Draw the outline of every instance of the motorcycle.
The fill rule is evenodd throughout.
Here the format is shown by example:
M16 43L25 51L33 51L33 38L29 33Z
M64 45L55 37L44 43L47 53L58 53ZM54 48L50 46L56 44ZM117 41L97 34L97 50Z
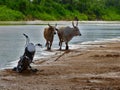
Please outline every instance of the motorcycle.
M34 46L34 44L30 42L30 38L25 34L23 34L26 38L26 42L24 54L21 56L19 62L18 60L18 64L17 67L14 67L13 70L14 71L21 73L22 72L28 69L28 68L34 72L39 71L36 69L31 69L33 68L29 65L32 63L33 63L33 59L36 51L36 46L38 46L42 47L42 45L40 44L35 44Z

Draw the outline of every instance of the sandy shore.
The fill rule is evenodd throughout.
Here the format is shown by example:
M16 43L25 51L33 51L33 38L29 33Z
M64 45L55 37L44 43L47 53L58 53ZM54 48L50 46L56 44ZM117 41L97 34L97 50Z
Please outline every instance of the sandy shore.
M49 23L52 24L57 24L55 23L62 25L66 24L70 24L71 26L71 21L44 21L40 20L36 20L34 21L0 21L0 25L44 25ZM119 26L120 22L120 21L79 21L79 24L118 24Z
M91 45L94 47L91 47L85 50L77 49L78 50L73 49L68 51L62 51L54 56L53 56L50 58L42 59L38 61L36 61L34 66L33 67L38 69L39 71L36 73L34 73L30 71L26 71L20 74L15 72L10 69L0 71L0 90L120 90L120 42L118 41L112 41L114 42L95 44Z

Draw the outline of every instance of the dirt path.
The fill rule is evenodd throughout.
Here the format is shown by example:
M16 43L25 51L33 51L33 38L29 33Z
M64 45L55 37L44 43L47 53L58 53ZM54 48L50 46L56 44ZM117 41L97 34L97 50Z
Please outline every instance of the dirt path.
M44 62L44 60L37 61L35 62L36 66L33 66L39 70L37 73L34 73L29 71L25 71L25 72L20 74L13 71L9 69L7 70L0 71L0 90L120 90L120 42L113 42L111 43L101 44L96 47L81 51L80 49L74 50L64 51L59 55L54 56L48 59L54 60L50 62Z

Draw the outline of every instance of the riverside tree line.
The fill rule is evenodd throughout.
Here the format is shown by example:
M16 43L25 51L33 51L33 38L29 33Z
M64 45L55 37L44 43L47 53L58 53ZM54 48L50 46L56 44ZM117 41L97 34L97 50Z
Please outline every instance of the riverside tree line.
M76 17L80 20L116 20L120 20L120 0L0 0L0 21L8 21L13 20L11 21L26 20L73 20L74 17Z

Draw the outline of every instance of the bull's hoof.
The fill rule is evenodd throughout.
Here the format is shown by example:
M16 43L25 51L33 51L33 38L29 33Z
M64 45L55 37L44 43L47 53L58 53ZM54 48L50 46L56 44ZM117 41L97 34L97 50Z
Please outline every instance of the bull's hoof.
M60 51L63 49L59 48Z
M66 50L70 49L68 48L70 47L66 46Z
M51 50L50 46L48 49L47 47L47 50Z

